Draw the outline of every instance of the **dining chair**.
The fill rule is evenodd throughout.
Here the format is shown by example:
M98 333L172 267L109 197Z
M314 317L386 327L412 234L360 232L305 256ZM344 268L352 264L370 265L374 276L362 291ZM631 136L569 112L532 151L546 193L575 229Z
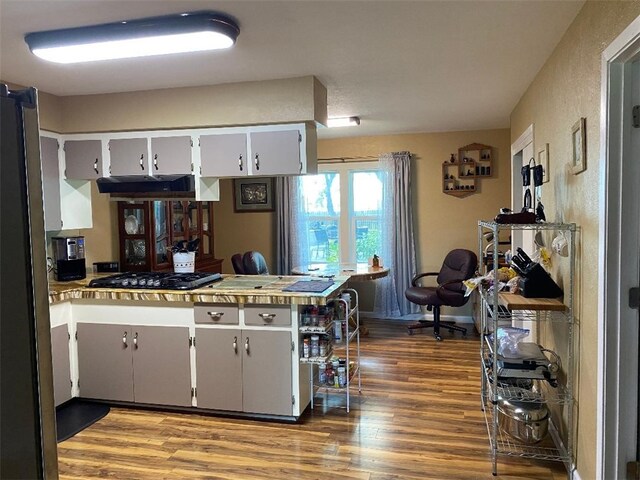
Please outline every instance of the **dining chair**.
M238 274L245 274L245 272L243 262L243 256L241 253L237 253L231 256L231 262L235 273Z
M249 251L244 253L243 257L243 261L244 273L248 275L269 275L268 267L265 260L263 256L260 252L254 251Z

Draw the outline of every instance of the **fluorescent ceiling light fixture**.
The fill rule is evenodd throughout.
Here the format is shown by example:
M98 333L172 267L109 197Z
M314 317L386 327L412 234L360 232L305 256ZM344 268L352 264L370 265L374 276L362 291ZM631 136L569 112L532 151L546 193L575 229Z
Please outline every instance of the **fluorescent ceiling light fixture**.
M234 44L239 34L239 27L233 20L226 16L213 12L206 11L132 20L99 25L30 33L24 38L33 54L46 60L58 63L73 63L201 51L229 48Z
M356 116L349 117L343 117L329 118L327 122L327 127L331 128L335 127L339 127L356 126L360 124L360 119Z

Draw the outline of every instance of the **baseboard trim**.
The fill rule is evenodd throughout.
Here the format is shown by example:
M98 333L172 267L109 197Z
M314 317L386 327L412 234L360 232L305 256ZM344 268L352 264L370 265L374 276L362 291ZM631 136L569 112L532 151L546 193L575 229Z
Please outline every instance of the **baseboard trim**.
M581 478L576 468L574 467L571 473L571 479L574 480L581 480Z
M376 319L386 319L410 322L414 322L420 320L433 320L433 314L431 313L423 314L425 313L417 313L400 316L388 316L379 314L372 312L360 311L360 316L362 317ZM470 316L440 315L441 321L445 321L466 324L473 324L473 318Z

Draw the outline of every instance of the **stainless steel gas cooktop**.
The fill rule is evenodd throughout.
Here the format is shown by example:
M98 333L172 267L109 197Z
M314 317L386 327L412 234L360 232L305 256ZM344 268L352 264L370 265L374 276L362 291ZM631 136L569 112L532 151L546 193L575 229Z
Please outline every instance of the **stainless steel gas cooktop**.
M190 273L156 272L128 272L100 278L94 279L89 283L88 288L112 288L135 289L156 289L179 290L189 290L199 288L221 280L221 275L217 273L199 272Z

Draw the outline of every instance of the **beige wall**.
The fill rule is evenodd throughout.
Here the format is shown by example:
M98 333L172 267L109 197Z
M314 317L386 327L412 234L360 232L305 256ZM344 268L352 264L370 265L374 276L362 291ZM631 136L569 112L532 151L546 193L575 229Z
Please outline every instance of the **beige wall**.
M574 222L579 226L578 249L577 315L579 326L579 353L581 358L579 372L577 444L577 463L579 474L583 479L596 478L595 464L596 436L596 400L597 374L594 357L597 347L597 327L598 269L596 260L598 256L598 181L600 173L600 96L601 52L640 12L640 1L623 2L587 2L512 113L511 120L511 136L514 141L530 124L534 124L536 151L549 142L551 182L544 189L545 206L550 220ZM577 175L570 174L567 163L571 156L571 127L581 117L586 117L587 155L587 170Z
M222 126L314 121L326 124L326 88L313 76L295 78L206 86L163 89L147 91L60 97L62 120L60 133L75 133ZM319 107L324 99L324 108Z
M220 183L220 202L214 202L214 211L215 257L224 259L223 268L223 273L233 273L231 262L231 256L236 253L243 253L249 250L256 250L263 253L270 272L275 273L276 267L275 257L276 253L276 243L275 212L250 212L234 213L233 179L222 179Z

